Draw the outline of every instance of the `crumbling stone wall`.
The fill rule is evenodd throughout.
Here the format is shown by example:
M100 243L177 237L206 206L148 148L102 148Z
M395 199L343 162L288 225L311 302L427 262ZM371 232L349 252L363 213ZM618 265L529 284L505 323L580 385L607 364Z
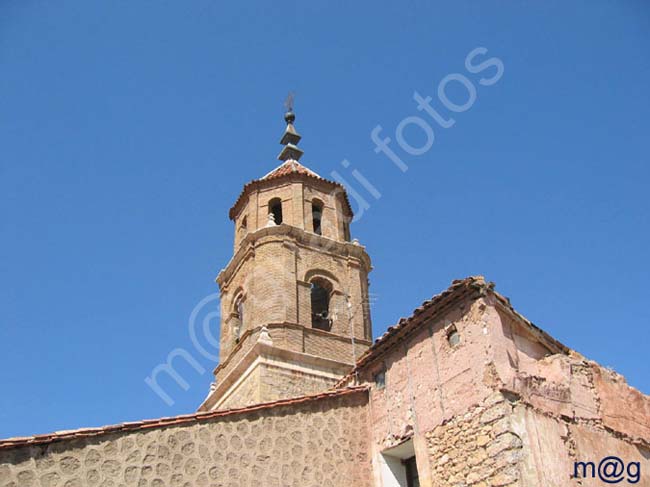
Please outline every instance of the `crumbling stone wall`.
M491 383L485 379L489 372L486 360L490 353L488 336L483 332L483 315L485 304L482 299L469 303L456 303L438 316L422 324L415 332L393 347L378 360L371 363L359 372L360 381L371 385L373 436L379 451L392 447L414 434L422 434L455 417L466 413L468 409L478 404L492 393ZM446 329L453 325L460 336L460 342L454 346L448 341ZM379 388L374 382L376 375L384 371L385 385Z
M518 464L523 457L522 440L514 431L511 420L512 407L507 399L500 393L496 392L480 405L473 407L463 415L458 415L448 422L438 426L425 435L427 442L435 485L441 487L451 486L500 487L517 485L520 478Z
M650 485L650 399L626 384L620 375L576 354L568 355L553 355L537 361L536 369L528 368L528 372L519 371L509 383L503 385L515 399L511 416L513 429L522 440L525 454L520 461L521 485L539 487L591 486L604 485L604 480L580 471L579 478L575 478L575 462L592 462L596 470L601 460L611 456L620 459L620 476L608 479L615 483ZM635 474L637 470L640 475L635 483Z
M314 400L291 402L278 406L223 415L207 420L195 420L188 423L143 429L84 437L82 433L71 439L37 445L0 448L0 486L5 487L123 487L164 487L315 486L369 486L371 479L368 448L367 393L361 390Z
M381 455L388 455L404 441L412 439L421 485L440 487L554 487L603 485L600 479L574 479L574 461L598 462L609 455L617 456L627 464L638 461L642 472L638 485L650 485L650 398L626 384L623 378L559 344L512 309L508 300L490 290L478 296L441 298L435 310L422 310L418 325L392 335L393 342L358 370L359 379L371 387L371 415L375 476L381 477ZM450 332L458 333L454 341L450 340Z
M603 481L596 476L575 478L574 462L593 462L596 469L599 461L611 455L620 458L624 466L616 483L630 484L628 477L637 485L644 486L650 485L650 449L646 443L634 441L619 432L608 430L598 421L582 421L541 411L516 394L495 392L481 404L425 433L432 472L432 485L439 487L583 487L604 485ZM639 465L629 472L639 474L638 478L628 475L627 466L633 462Z

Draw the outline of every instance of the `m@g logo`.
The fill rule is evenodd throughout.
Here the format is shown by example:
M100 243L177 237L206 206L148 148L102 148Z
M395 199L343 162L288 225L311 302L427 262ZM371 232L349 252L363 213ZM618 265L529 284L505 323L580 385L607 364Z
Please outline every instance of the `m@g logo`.
M624 461L615 456L607 456L600 461L597 467L594 462L574 462L574 467L573 478L598 478L603 482L611 484L615 484L625 480L629 483L634 484L638 483L640 479L640 462L630 462L626 465Z

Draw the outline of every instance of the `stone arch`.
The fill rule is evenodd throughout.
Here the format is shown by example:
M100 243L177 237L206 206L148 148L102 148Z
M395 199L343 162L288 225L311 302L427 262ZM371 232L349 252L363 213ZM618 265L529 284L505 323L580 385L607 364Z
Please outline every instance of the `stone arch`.
M315 278L322 278L327 280L332 283L332 292L341 292L339 279L335 275L329 271L322 269L311 269L306 272L303 280L310 283Z
M268 214L272 214L274 222L277 226L283 223L283 208L282 199L278 197L275 197L268 201Z
M305 272L304 281L309 287L309 295L308 293L310 315L309 324L313 328L332 332L337 327L337 323L340 319L341 313L344 309L343 305L344 297L339 279L332 273L324 269L316 268Z
M246 325L245 315L246 317L245 308L246 294L243 288L239 287L234 293L230 309L230 318L229 322L231 331L231 335L235 344L237 344Z
M333 294L333 286L331 281L319 276L314 276L310 282L310 296L311 324L312 328L319 329L325 331L331 331L332 325L331 303Z
M318 198L313 198L311 202L311 209L312 229L313 233L319 235L323 235L323 214L325 206L322 200Z

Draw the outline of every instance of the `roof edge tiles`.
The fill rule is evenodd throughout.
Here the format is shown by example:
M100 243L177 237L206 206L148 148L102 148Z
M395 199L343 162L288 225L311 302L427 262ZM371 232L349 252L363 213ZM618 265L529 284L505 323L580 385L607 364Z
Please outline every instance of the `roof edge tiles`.
M369 387L363 386L352 386L346 388L336 389L317 394L288 399L284 399L235 409L205 412L131 422L127 422L108 426L61 431L47 434L24 437L18 437L0 440L0 450L26 446L47 444L59 441L91 437L118 432L129 432L175 425L190 424L208 420L270 409L283 406L304 404L326 399L340 397L367 391Z

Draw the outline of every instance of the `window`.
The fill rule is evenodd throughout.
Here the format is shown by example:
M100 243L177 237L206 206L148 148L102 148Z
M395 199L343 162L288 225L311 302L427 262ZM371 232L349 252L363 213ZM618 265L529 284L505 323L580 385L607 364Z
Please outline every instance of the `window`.
M386 487L420 487L419 476L417 468L413 440L410 439L392 448L383 451L381 457L380 471L383 485Z
M375 374L374 379L377 389L382 389L385 387L386 379L385 371L381 369L381 371Z
M344 221L344 240L346 241L350 241L351 236L350 233L350 228L349 221L345 220L347 221Z
M321 224L323 209L323 203L315 199L312 203L312 214L313 232L318 235L322 235L322 231Z
M460 343L461 337L457 330L456 326L452 324L445 328L446 335L448 342L452 347L457 347Z
M312 326L314 328L329 331L331 327L331 320L329 314L329 307L330 295L332 288L328 281L321 279L317 279L311 282L311 304Z
M233 330L233 335L235 343L238 343L240 338L244 323L244 313L243 296L240 295L235 301L234 309Z
M269 203L268 208L269 214L273 214L275 225L279 225L283 222L282 207L282 202L280 198L273 198Z
M242 220L241 219L240 229L240 233L241 237L244 237L246 235L247 231L247 216L244 216Z
M416 458L413 456L403 461L404 466L406 471L406 479L407 487L420 487L418 471L417 470Z

